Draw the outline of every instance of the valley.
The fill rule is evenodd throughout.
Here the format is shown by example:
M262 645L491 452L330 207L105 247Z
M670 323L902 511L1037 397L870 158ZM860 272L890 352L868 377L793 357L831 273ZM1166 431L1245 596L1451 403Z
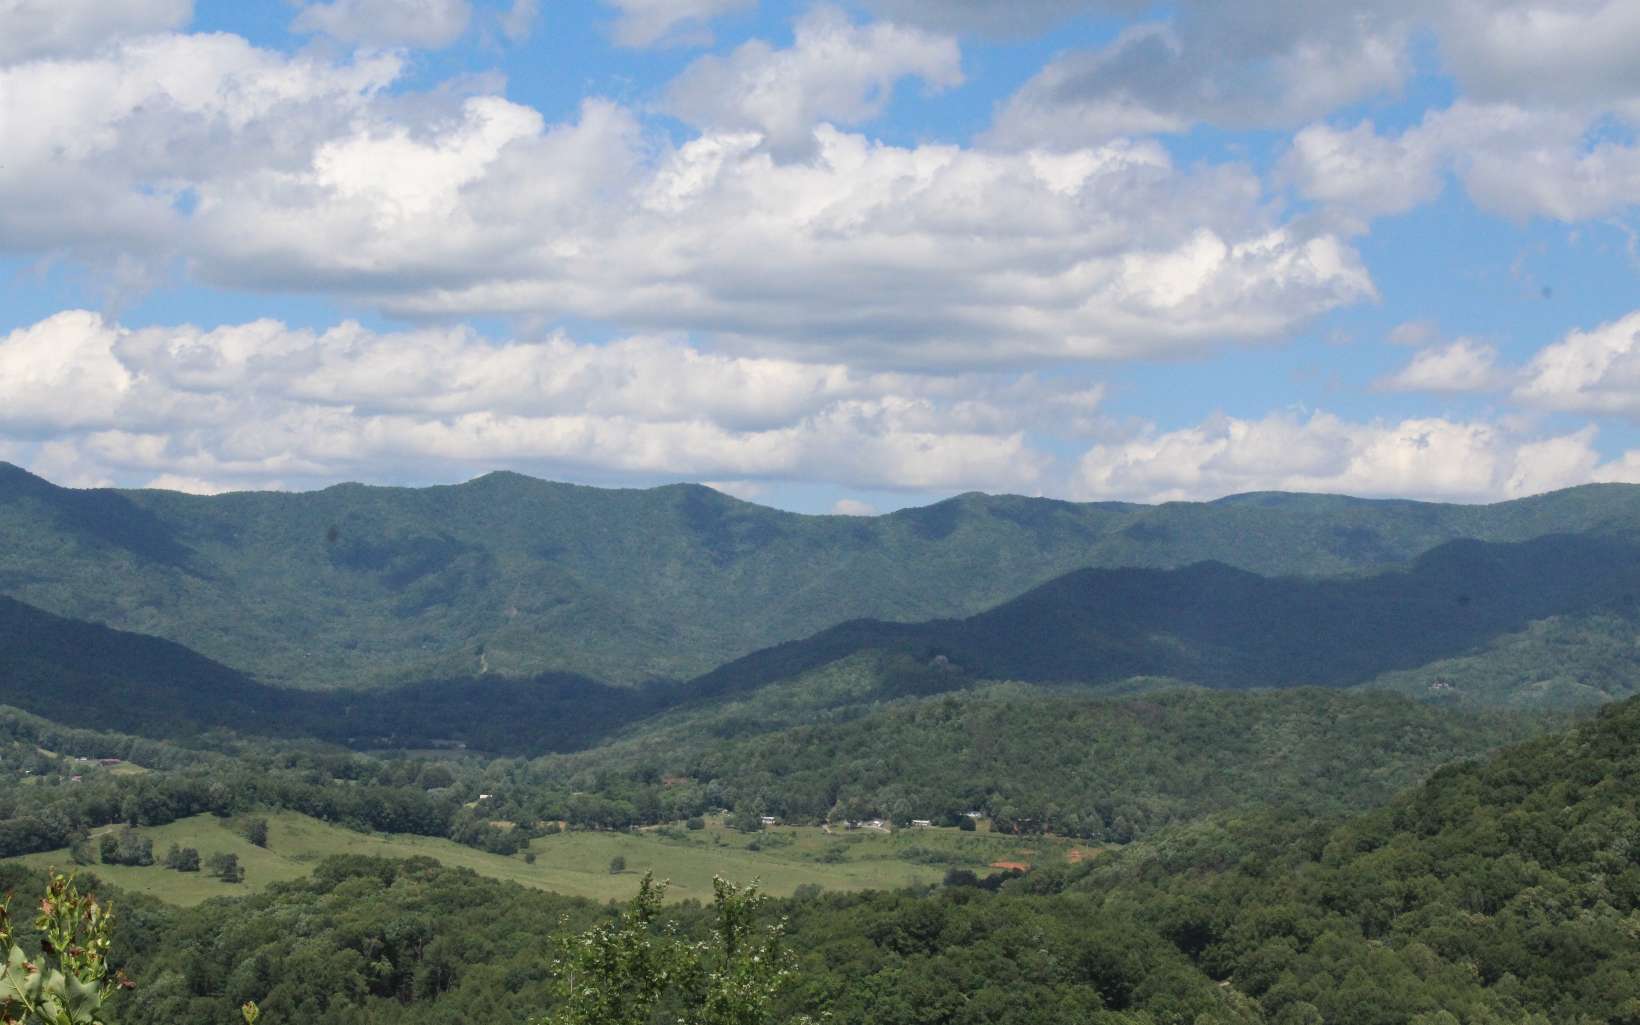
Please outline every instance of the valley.
M1519 764L1612 830L1633 813L1608 786L1628 757L1615 747L1570 783L1547 751L1628 730L1640 688L1640 541L1624 519L1640 488L1579 489L1493 507L1452 507L1301 496L1242 496L1204 505L1103 506L970 496L858 526L775 513L696 489L606 493L502 476L429 492L341 488L314 495L193 497L64 489L13 474L0 514L29 522L33 548L0 558L0 881L23 890L49 870L73 867L139 912L128 965L161 982L131 1003L133 1025L219 1017L230 993L288 1018L335 985L348 1022L433 1021L478 994L540 1005L543 965L521 954L548 941L558 917L585 929L649 878L669 881L662 906L676 929L699 930L718 877L760 886L802 939L810 988L787 994L791 1010L826 1006L867 1021L865 978L900 1000L943 972L1024 973L1024 1021L1171 1022L1184 1006L1213 1021L1288 1023L1290 1006L1330 1007L1315 973L1359 971L1368 944L1406 929L1433 953L1411 1006L1563 1009L1600 1004L1568 981L1459 983L1454 941L1422 926L1426 896L1490 916L1592 849L1547 847L1494 880L1462 849L1384 875L1359 858L1461 824L1480 791L1450 791L1450 781L1516 779L1493 765ZM519 610L517 635L486 619L505 564L516 592L582 559L629 613L607 604L588 633ZM309 980L283 979L298 952L257 925L258 914L314 918L356 923L322 942L327 965ZM602 637L624 636L638 607L707 633L669 635L667 662L645 662L643 640L612 662ZM746 619L738 602L766 600L776 566L807 545L818 592ZM672 562L639 564L597 532L674 532ZM353 554L315 563L289 532L346 522ZM182 935L257 953L254 965L174 961ZM564 540L549 561L519 560L526 523ZM511 944L473 946L478 912L513 929ZM119 555L98 606L80 574ZM1039 941L1074 968L1049 970L1018 960ZM1632 905L1627 868L1612 861L1611 908ZM390 658L334 641L342 628L395 648ZM460 537L479 522L478 542L389 544L380 537ZM1248 894L1301 919L1323 925L1271 925ZM281 606L280 587L313 588L313 609ZM1511 837L1550 843L1502 810ZM658 590L633 585L627 573L675 578ZM916 589L877 594L876 572ZM303 618L321 607L334 624L316 632ZM1461 834L1478 851L1496 838Z

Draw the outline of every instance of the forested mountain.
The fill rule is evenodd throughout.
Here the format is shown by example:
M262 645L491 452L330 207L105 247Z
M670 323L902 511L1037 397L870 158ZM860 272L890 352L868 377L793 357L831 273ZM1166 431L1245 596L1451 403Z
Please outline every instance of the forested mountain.
M111 730L157 739L191 739L218 729L251 736L311 739L360 748L422 746L438 741L457 741L497 751L533 753L590 747L611 730L677 702L680 687L620 688L565 674L547 674L527 679L491 677L423 681L391 689L312 691L266 685L177 644L152 637L56 616L10 599L0 598L0 702L77 727Z
M1420 556L1408 570L1332 579L1265 577L1218 563L1202 563L1175 570L1095 569L1075 571L972 618L910 624L856 621L737 660L695 681L697 694L733 693L809 670L861 651L896 651L971 677L1052 682L1102 682L1160 675L1212 687L1347 685L1473 652L1550 616L1597 613L1633 623L1640 597L1640 547L1629 541L1591 535L1554 535L1519 543L1450 542Z
M516 680L494 674L426 680L389 689L310 691L270 686L168 641L60 617L0 597L0 701L78 725L173 739L222 728L255 735L313 738L356 747L414 747L453 741L486 751L526 754L585 749L659 712L694 737L722 736L724 703L772 730L863 703L955 691L998 680L1107 685L1148 678L1219 688L1370 684L1449 703L1568 707L1632 694L1638 679L1633 638L1640 629L1640 546L1610 536L1548 536L1519 544L1453 541L1419 557L1408 570L1345 578L1267 578L1212 562L1171 570L1078 570L973 618L909 624L856 621L748 656L692 681L621 687L561 672ZM798 715L768 715L793 699ZM762 705L735 705L767 689ZM814 673L830 665L849 666L841 673Z
M1277 494L1151 506L972 495L875 518L798 515L762 508L695 485L607 491L496 473L459 486L413 489L345 485L311 493L244 493L201 498L172 492L62 489L6 463L0 466L0 592L56 614L170 639L262 681L328 689L419 679L568 672L618 684L691 677L750 652L862 617L902 621L973 615L1072 570L1091 566L1176 567L1210 559L1258 574L1349 574L1391 568L1456 537L1515 542L1550 533L1633 535L1640 518L1640 487L1597 485L1486 507Z

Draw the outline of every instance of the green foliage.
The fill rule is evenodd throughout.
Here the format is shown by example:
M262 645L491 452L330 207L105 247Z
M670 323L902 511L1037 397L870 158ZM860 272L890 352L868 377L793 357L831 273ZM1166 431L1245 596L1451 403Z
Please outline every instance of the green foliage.
M105 834L99 842L102 863L116 865L145 866L154 864L152 841L129 825L115 833Z
M611 859L608 866L610 874L615 875L620 874L626 870L626 860L624 856L618 855Z
M211 855L206 862L211 874L224 882L231 883L238 883L243 881L245 877L244 871L236 854L224 852L219 852Z
M789 822L927 819L961 824L979 810L1002 832L1043 832L1120 842L1211 813L1274 804L1328 813L1370 806L1415 783L1437 766L1537 734L1555 720L1479 709L1439 708L1387 694L1305 688L1247 693L1175 690L1119 699L1064 689L1009 685L889 703L862 700L846 680L812 674L744 701L657 719L614 746L516 768L505 792L521 797L532 789L599 790L604 802L559 805L573 821L585 814L587 825L623 825L651 814L675 819L723 804L734 808L733 828L756 831L765 811ZM646 782L658 772L688 785ZM810 702L837 702L830 714ZM555 814L550 804L533 813Z
M759 916L766 901L754 885L743 889L720 878L715 879L710 939L691 943L679 937L675 927L657 928L665 887L646 873L635 896L616 921L559 940L552 971L560 1004L544 1025L649 1025L663 1007L678 1025L765 1025L780 1020L775 1011L776 996L793 981L794 956L782 943L785 922L760 927Z
M0 903L0 1015L0 1020L10 1025L103 1025L102 1008L116 990L132 986L123 972L112 972L108 960L114 921L112 905L99 903L93 894L81 894L72 876L51 874L34 923L40 953L33 957L15 937L7 903Z
M196 848L190 847L182 847L176 844L172 844L167 853L164 860L164 867L180 872L200 872L202 864L200 854Z
M245 821L243 827L246 838L253 846L265 848L268 846L268 824L265 818L255 817Z

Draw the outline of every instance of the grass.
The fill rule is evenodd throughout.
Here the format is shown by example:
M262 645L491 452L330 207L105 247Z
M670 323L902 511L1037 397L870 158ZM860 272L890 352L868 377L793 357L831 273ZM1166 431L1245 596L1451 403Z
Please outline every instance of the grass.
M266 849L254 847L239 833L236 822L203 815L140 831L152 839L157 860L172 843L198 849L206 860L213 853L236 853L247 875L244 884L226 884L204 872L181 873L163 868L98 865L85 869L121 889L143 893L172 904L190 906L214 897L241 895L308 874L315 862L337 853L391 857L429 856L444 864L539 889L600 900L629 898L646 870L671 881L670 900L711 900L714 874L743 883L756 879L768 893L785 896L806 883L837 891L891 888L940 882L949 864L983 873L992 861L1015 860L1034 864L1066 860L1073 845L1056 839L1022 838L941 828L902 830L887 834L865 831L827 833L816 827L775 827L757 834L734 833L715 818L702 830L687 831L681 825L628 833L571 832L534 839L529 849L536 861L482 852L447 840L398 834L362 834L293 812L268 813L269 843ZM67 850L58 850L14 859L41 868L70 866ZM613 875L608 868L615 857L625 858L626 870Z

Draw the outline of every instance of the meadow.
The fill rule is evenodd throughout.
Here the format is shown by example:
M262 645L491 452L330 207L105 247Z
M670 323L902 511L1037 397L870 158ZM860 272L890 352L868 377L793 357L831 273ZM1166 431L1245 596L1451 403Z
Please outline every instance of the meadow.
M936 884L952 866L987 874L993 862L1062 863L1087 857L1092 849L1057 838L1012 836L935 827L881 832L867 829L827 832L822 828L777 826L754 834L727 829L721 818L708 819L704 829L688 830L681 823L631 832L567 832L536 838L525 851L513 856L490 854L440 838L352 831L294 812L267 813L268 847L254 847L241 833L241 820L199 815L139 831L152 840L159 861L171 844L196 848L207 861L213 853L234 853L245 871L244 883L226 883L205 872L182 873L156 865L140 867L99 864L82 868L124 891L142 893L179 906L191 906L215 897L247 895L278 882L306 877L315 863L330 855L353 854L402 858L422 856L487 877L566 895L609 901L629 899L645 871L670 881L668 900L711 900L714 874L742 882L757 880L766 892L783 897L806 885L837 892ZM67 849L10 859L39 868L70 866ZM621 872L610 871L616 858L625 859Z

